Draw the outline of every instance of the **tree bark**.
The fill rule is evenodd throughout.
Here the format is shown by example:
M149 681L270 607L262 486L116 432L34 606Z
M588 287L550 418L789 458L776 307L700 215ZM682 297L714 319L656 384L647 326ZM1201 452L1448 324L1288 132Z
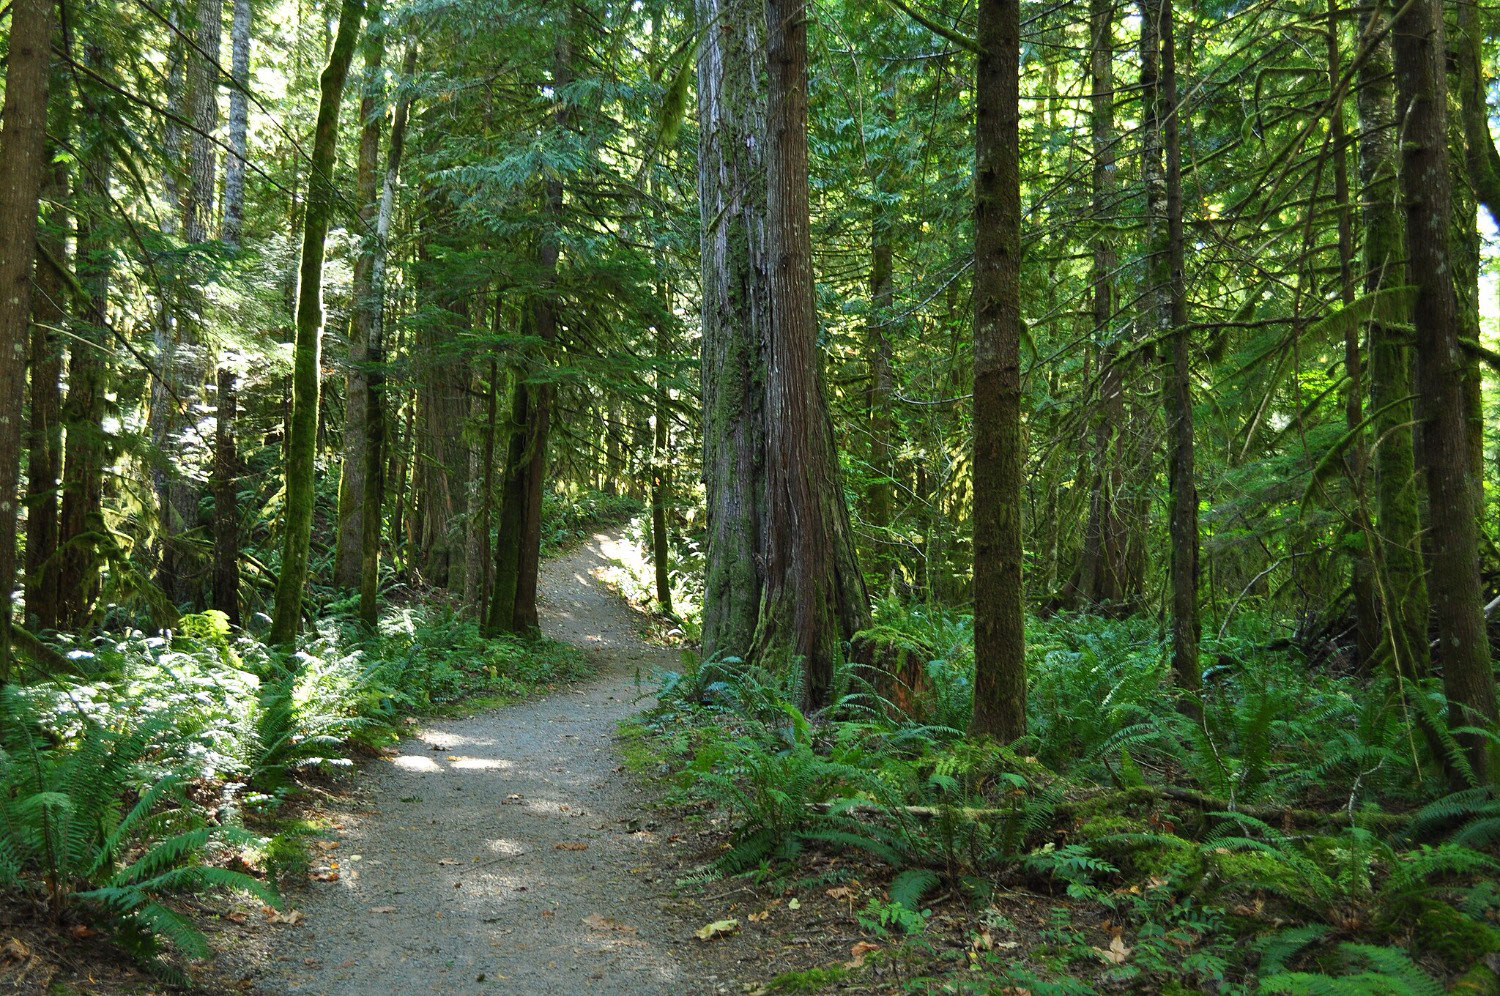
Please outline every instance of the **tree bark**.
M52 630L59 625L59 484L62 471L61 380L63 357L61 332L66 321L64 268L67 264L69 216L69 175L67 163L51 155L41 196L41 215L38 238L42 252L34 275L30 345L30 418L26 435L27 461L27 531L25 577L25 614L37 631ZM71 128L72 95L58 66L54 66L50 90L50 131L54 141L69 142Z
M46 169L45 153L53 6L50 0L15 0L11 3L9 48L0 142L0 591L11 592L16 572L16 546L23 393L31 306L31 280L38 223L38 203ZM11 679L13 610L7 594L5 611L0 611L0 685Z
M403 93L395 107L374 237L374 255L371 261L371 325L366 350L367 371L365 404L368 439L361 523L360 618L372 632L378 623L378 592L381 528L385 472L385 440L388 421L385 399L384 307L388 243L394 210L395 187L398 179L411 103L410 94ZM408 45L403 61L403 78L410 78L416 71L417 46L413 43ZM393 523L392 536L399 536L399 520Z
M1427 674L1429 662L1428 626L1429 604L1421 539L1419 482L1416 474L1413 429L1411 355L1400 331L1378 316L1369 325L1369 377L1376 515L1374 547L1378 595L1384 616L1382 657L1409 681ZM1388 37L1375 44L1359 68L1358 106L1360 115L1359 154L1362 211L1364 292L1388 291L1403 284L1404 238L1397 206L1396 108L1392 86L1391 45ZM1390 14L1378 5L1364 14L1361 34L1373 37Z
M105 351L110 271L108 240L103 231L109 211L107 193L112 165L108 143L97 141L88 146L80 170L77 203L78 218L76 269L85 294L74 326L75 344L69 351L67 396L62 411L65 439L59 536L59 593L61 626L78 629L90 612L98 590L101 542L105 528L102 513L102 483L108 447L104 429ZM85 60L90 69L98 73L105 67L101 47L95 42L85 44ZM91 119L104 124L99 106L85 93L81 104Z
M774 665L799 662L805 673L804 704L815 709L828 702L841 643L869 624L869 611L863 576L858 567L823 380L811 248L808 183L807 96L807 0L766 0L768 81L766 130L767 252L770 263L770 323L765 353L766 481L768 516L765 592L754 642L756 660Z
M379 144L382 116L377 113L382 95L381 76L386 31L377 25L367 33L364 50L365 76L360 104L361 131L356 172L356 192L363 244L354 266L348 360L343 448L338 495L338 514L333 583L350 589L358 585L362 570L362 552L364 491L368 485L368 364L369 342L376 311L383 305L372 294L372 264L377 249L373 232L379 210ZM373 7L370 16L372 25L379 21L379 7Z
M974 273L974 593L975 679L971 734L1011 742L1026 733L1026 686L1022 560L1022 473L1024 446L1021 423L1020 191L1019 112L1020 24L1019 0L981 0L978 10L979 55L976 82L975 266Z
M668 308L657 328L656 345L656 369L654 379L654 427L651 482L652 552L658 612L671 616L673 608L669 571L670 544L668 535L667 510L671 485L670 416L668 392L663 371L672 356L667 317L671 312Z
M1091 496L1080 566L1080 592L1090 607L1119 612L1126 598L1124 560L1126 527L1117 504L1123 483L1124 379L1117 332L1112 328L1116 303L1114 272L1118 263L1113 237L1104 223L1114 209L1116 164L1114 111L1114 4L1108 0L1091 0L1091 87L1092 193L1094 222L1101 229L1094 239L1091 277L1093 333L1098 345L1098 395L1093 420L1090 476Z
M1413 314L1417 361L1417 405L1422 434L1421 461L1428 496L1430 565L1429 588L1436 624L1436 645L1453 725L1488 725L1497 721L1495 682L1485 625L1478 558L1478 531L1473 509L1474 484L1469 456L1463 381L1464 357L1459 342L1459 315L1448 242L1451 196L1447 142L1444 28L1441 0L1413 0L1395 21L1392 37L1400 122L1404 122L1401 169L1407 256L1407 280L1416 290ZM1469 761L1478 783L1489 784L1496 772L1495 751L1483 737L1463 736Z
M1350 558L1351 586L1355 616L1355 662L1361 668L1367 668L1377 658L1380 641L1380 620L1369 548L1374 541L1372 524L1366 514L1369 459L1366 435L1360 427L1363 421L1363 378L1360 325L1350 324L1345 333L1344 350L1346 376L1345 411L1348 430L1358 434L1345 453L1345 466L1354 500L1355 518L1362 540ZM1348 143L1343 114L1343 100L1336 102L1329 121L1331 154L1333 158L1334 197L1337 214L1339 293L1345 307L1355 302L1357 286L1353 265L1355 259L1348 165ZM1326 29L1329 87L1337 88L1343 75L1338 39L1338 0L1328 0L1328 22Z
M1180 108L1177 97L1174 11L1172 0L1142 0L1142 93L1146 147L1147 211L1151 320L1155 334L1165 347L1164 404L1168 436L1170 566L1169 571L1172 664L1175 681L1184 694L1183 710L1195 714L1201 682L1199 662L1200 619L1197 593L1199 545L1190 346L1187 324L1179 133Z
M240 467L236 444L236 422L238 407L238 374L232 359L220 356L216 378L216 417L212 487L214 499L212 593L212 606L226 615L232 625L240 625L239 596L239 554L240 518L238 502ZM230 252L239 250L243 235L245 180L248 151L248 96L251 43L251 0L233 0L231 39L231 78L228 129L228 152L226 156L221 241Z
M285 646L293 645L301 622L301 597L306 583L314 508L321 341L324 319L322 300L322 274L326 238L334 207L333 168L337 150L338 121L344 85L364 13L364 0L342 0L336 38L320 81L320 102L310 161L297 301L293 383L293 405L286 471L286 516L281 571L276 588L270 643Z
M703 403L703 469L707 510L707 549L701 650L705 659L750 656L765 580L763 539L766 520L764 397L761 388L769 311L765 216L765 94L764 67L765 21L760 0L696 0L701 41L698 68L702 315L701 388Z

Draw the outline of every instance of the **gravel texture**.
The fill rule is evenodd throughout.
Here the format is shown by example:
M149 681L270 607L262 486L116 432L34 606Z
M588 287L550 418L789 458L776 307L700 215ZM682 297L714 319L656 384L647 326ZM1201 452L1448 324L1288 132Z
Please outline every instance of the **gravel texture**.
M675 652L646 644L638 634L639 618L594 576L620 550L609 536L601 535L541 567L541 609L545 633L583 648L597 665L597 679L525 704L421 727L390 756L366 766L359 793L371 803L338 816L338 845L322 857L338 864L336 881L315 883L293 900L304 916L295 926L278 928L271 962L255 984L259 993L324 994L513 993L686 994L724 991L724 984L693 966L691 929L674 913L670 879L656 868L670 843L640 807L641 786L623 770L615 742L619 721L642 709L635 677L676 662Z

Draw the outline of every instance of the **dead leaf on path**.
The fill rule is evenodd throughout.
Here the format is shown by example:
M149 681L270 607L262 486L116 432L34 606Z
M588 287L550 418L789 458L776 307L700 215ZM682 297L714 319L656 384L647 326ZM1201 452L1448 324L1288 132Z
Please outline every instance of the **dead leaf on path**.
M97 936L98 932L87 925L83 924L76 924L69 931L69 935L75 939L87 939Z
M844 964L846 968L857 969L863 967L867 955L880 950L880 945L865 941L860 941L852 946L850 951L852 959Z
M801 906L800 900L794 897L789 900L787 904L788 909L793 910L798 910Z
M1123 964L1134 950L1124 944L1122 937L1117 935L1111 941L1108 950L1096 947L1092 949L1107 962L1113 965Z
M749 914L747 919L752 922L762 922L768 920L770 915L770 910L763 910L757 913L753 913Z
M310 875L311 880L322 882L334 882L338 881L340 877L338 871L327 871Z
M700 940L707 941L717 937L728 937L740 932L740 922L736 919L727 919L713 922L706 925L695 932L694 936Z
M582 922L593 930L634 935L638 933L638 928L598 914L591 914L583 918Z
M296 910L292 910L282 913L274 910L270 910L268 916L269 920L274 924L294 925L301 922L304 917L303 912Z
M839 886L825 890L825 895L834 900L849 899L854 896L853 890L846 886Z
M462 863L452 858L444 858L438 860L437 864L441 866L456 866Z
M393 906L380 906L376 907L370 907L369 912L377 914L388 914L397 912L397 908Z
M555 845L554 850L573 851L583 851L588 849L589 845L585 842L563 842Z
M314 847L320 850L327 851L338 849L341 845L340 841L317 840L312 842Z

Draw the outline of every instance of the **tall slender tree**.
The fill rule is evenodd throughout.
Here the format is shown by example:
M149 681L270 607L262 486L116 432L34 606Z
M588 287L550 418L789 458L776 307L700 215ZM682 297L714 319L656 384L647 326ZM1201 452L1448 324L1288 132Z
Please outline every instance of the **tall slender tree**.
M974 576L975 686L971 733L1010 742L1026 733L1026 683L1022 567L1022 472L1024 445L1021 426L1020 175L1019 117L1020 21L1019 0L982 0L979 7L976 100L974 327Z
M320 102L310 159L297 298L292 411L285 476L286 508L282 562L276 588L270 640L277 645L293 645L301 622L302 593L306 583L313 521L322 334L325 319L322 290L326 237L335 206L334 165L337 149L338 123L343 91L364 14L364 0L342 0L336 37L320 79Z

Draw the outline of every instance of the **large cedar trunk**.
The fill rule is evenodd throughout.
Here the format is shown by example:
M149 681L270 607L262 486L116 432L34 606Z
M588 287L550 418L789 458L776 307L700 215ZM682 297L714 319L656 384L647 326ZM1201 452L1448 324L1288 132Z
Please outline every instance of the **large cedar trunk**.
M765 590L754 645L755 658L772 664L800 661L805 670L804 698L810 706L821 706L828 700L841 643L869 624L869 611L864 582L857 563L823 379L811 254L808 188L807 100L807 9L805 0L767 0L767 253L770 263L770 323L765 355L766 485L768 510Z
M15 574L22 407L31 302L31 278L35 253L38 200L45 173L45 146L49 55L53 13L51 0L13 0L10 13L10 41L0 142L0 589L11 592ZM10 677L12 609L8 599L0 616L0 685Z
M698 69L702 298L701 386L703 402L703 469L707 507L707 557L701 642L704 658L749 656L766 576L762 545L767 514L764 491L765 437L762 354L769 318L764 182L765 86L758 54L766 41L760 0L697 0L698 23L703 27Z
M1413 0L1393 25L1393 44L1399 120L1404 122L1401 181L1406 220L1407 280L1416 290L1413 313L1417 361L1417 412L1422 434L1421 458L1428 499L1429 590L1436 624L1436 647L1454 725L1489 725L1496 721L1495 681L1484 620L1478 557L1478 538L1464 390L1465 360L1459 342L1460 319L1447 238L1451 197L1447 147L1444 27L1439 0ZM1488 784L1495 774L1494 748L1480 736L1463 737L1477 781Z
M1021 377L1019 103L1020 20L1019 0L982 0L979 9L979 49L976 85L974 412L974 582L975 682L971 733L1010 742L1026 733L1026 687L1022 574L1022 471L1024 444L1021 427Z

